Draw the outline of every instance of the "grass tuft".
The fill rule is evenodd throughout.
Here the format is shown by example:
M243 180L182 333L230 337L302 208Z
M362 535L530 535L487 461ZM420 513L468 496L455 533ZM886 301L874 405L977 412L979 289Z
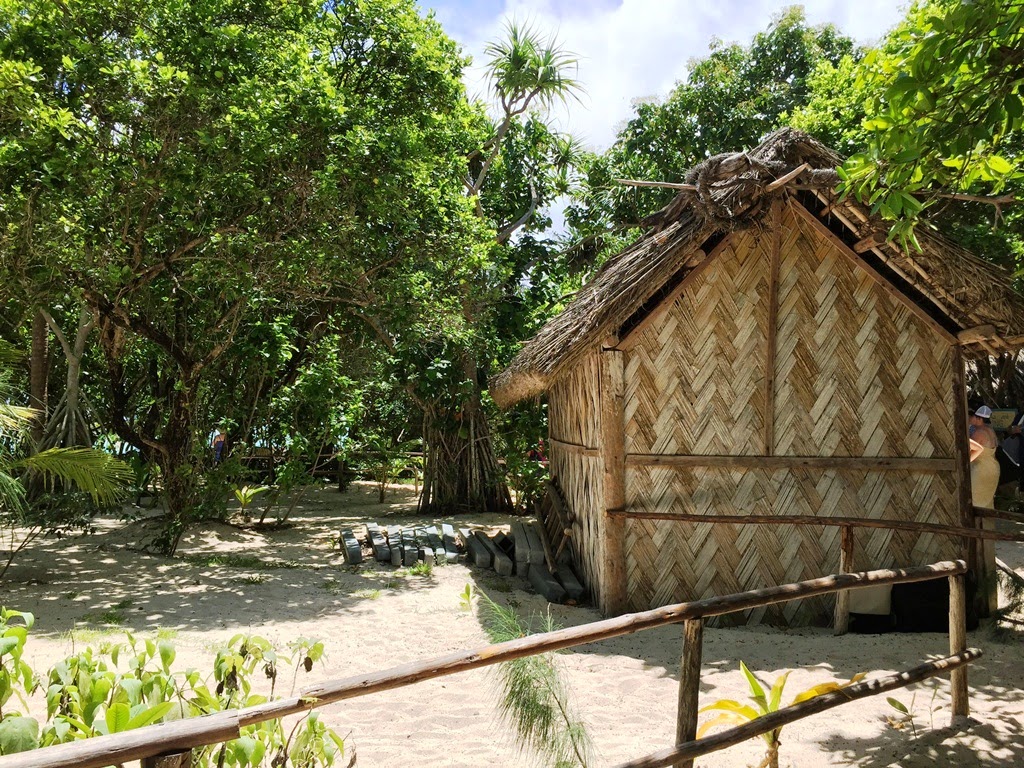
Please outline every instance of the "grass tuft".
M499 664L498 671L503 688L500 709L502 716L514 730L520 748L531 748L558 768L586 768L592 759L593 747L585 725L576 713L569 699L569 693L552 654L544 654L517 659ZM526 636L531 632L514 610L497 604L484 593L478 591L480 612L485 630L493 643L505 642ZM543 632L556 629L549 614L544 617Z

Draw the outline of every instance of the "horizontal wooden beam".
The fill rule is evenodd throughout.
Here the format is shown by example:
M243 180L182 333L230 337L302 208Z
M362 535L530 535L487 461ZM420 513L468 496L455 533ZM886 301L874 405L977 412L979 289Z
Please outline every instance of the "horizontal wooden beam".
M661 768L679 764L743 742L807 717L842 705L848 702L894 690L959 669L982 656L982 650L970 648L963 652L925 663L905 671L847 686L839 690L817 696L797 704L789 706L718 734L678 745L617 766L617 768Z
M999 510L990 508L974 506L973 510L975 517L1001 519L1020 523L1024 523L1024 512L1017 512L1009 510Z
M747 525L781 525L785 524L811 526L847 526L891 530L902 530L941 535L999 541L1024 542L1024 532L1013 533L907 520L864 518L843 516L736 514L654 512L644 510L626 509L609 511L610 515L633 519L672 521L678 522Z
M921 472L950 472L956 464L954 458L898 457L823 457L736 455L630 454L626 454L626 466L647 466L677 468L763 469L771 471L789 469L837 469L870 471L903 470Z
M566 452L591 457L601 457L601 450L598 448L594 448L575 443L570 442L555 438L549 436L549 443Z

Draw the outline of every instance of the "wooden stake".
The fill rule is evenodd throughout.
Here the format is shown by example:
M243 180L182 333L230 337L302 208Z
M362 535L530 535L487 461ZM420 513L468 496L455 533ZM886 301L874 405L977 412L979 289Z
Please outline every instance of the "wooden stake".
M624 408L624 353L618 350L606 350L601 353L602 369L601 395L602 453L604 469L604 504L602 560L600 571L599 600L603 615L613 616L625 612L627 603L627 592L625 562L625 519L611 515L611 511L625 507L625 431Z
M961 575L949 576L949 623L950 655L962 654L966 649L967 645L965 577ZM966 666L951 671L950 678L952 690L951 700L952 718L969 716L967 672Z
M854 535L852 526L842 526L841 531L840 562L840 573L852 572L854 551ZM836 594L836 600L834 624L834 635L842 635L848 632L849 625L849 591L841 591Z
M682 654L678 699L676 743L681 744L696 739L699 704L699 695L702 655L703 619L691 619L684 622ZM682 760L675 763L675 768L692 768L693 760Z
M141 760L140 768L190 768L192 755L192 750L183 750L150 757L146 757Z

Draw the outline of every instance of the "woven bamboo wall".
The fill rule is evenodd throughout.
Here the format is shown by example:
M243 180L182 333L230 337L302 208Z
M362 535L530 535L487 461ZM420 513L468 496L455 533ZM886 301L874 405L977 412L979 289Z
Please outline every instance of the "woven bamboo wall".
M758 238L754 232L734 233L715 263L694 280L660 321L643 330L641 339L627 357L625 380L626 453L657 454L761 454L765 403L758 396L765 369L768 270L770 238Z
M578 565L584 581L596 599L599 588L598 569L600 561L601 522L603 518L603 463L599 455L601 429L600 420L600 361L598 353L593 353L556 382L549 394L549 468L551 476L556 479L570 508L576 516L571 543L574 560Z
M734 455L949 458L954 456L953 351L940 336L804 221L787 210L783 213L776 326L769 331L772 234L749 231L733 234L715 262L687 286L672 308L645 330L626 358L626 453L630 454ZM956 479L952 472L823 468L739 470L711 465L704 467L627 467L626 510L666 513L781 514L903 519L956 525L959 520ZM626 526L626 566L631 610L820 576L839 569L839 528L711 525L631 519ZM856 532L855 568L872 568L917 564L965 554L950 537L863 529ZM820 598L763 609L735 619L793 625L828 622L833 598ZM769 333L775 333L774 388L765 388ZM765 445L765 417L774 421L772 446Z

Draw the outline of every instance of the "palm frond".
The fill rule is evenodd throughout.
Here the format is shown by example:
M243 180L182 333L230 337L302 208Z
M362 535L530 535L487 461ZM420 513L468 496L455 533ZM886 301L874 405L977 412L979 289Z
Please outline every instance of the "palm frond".
M27 407L11 405L7 403L0 403L0 430L7 430L20 432L35 418L39 415L39 411L35 409Z
M0 517L5 523L12 520L16 524L26 510L25 489L17 479L6 472L0 466Z
M13 466L40 473L51 484L58 479L72 484L90 495L98 502L110 502L118 500L125 494L133 478L132 470L127 464L102 451L90 448L52 448L20 460Z

